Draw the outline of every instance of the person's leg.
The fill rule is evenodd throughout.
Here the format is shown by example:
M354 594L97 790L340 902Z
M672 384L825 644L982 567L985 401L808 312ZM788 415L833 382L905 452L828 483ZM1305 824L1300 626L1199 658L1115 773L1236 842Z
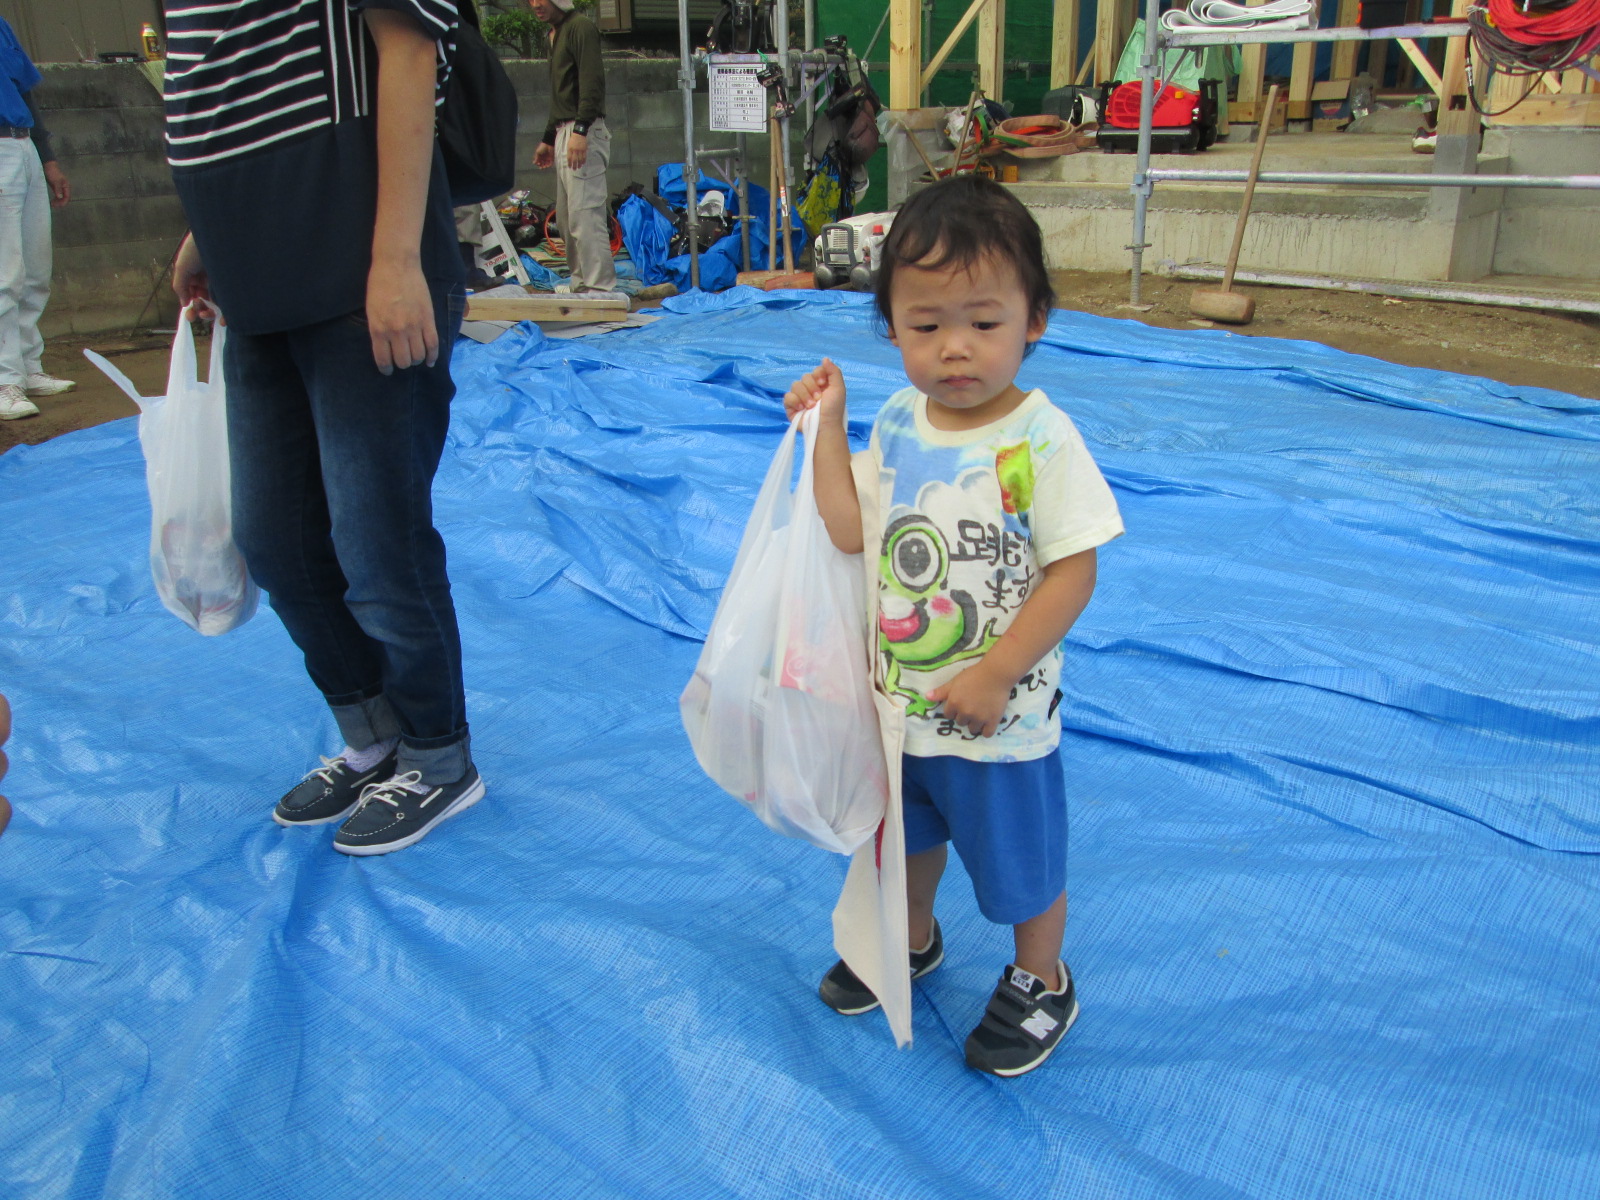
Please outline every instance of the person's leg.
M946 867L948 855L948 843L941 843L931 849L906 857L909 945L913 951L925 949L931 942L933 934L933 908L938 887Z
M562 212L563 230L567 240L567 258L574 288L609 291L616 287L615 263L610 247L607 206L608 197L607 176L611 136L604 120L596 120L589 130L586 163L572 174L566 185L572 213Z
M1014 925L1015 964L1036 977L1045 980L1048 988L1055 990L1063 986L1064 980L1059 978L1058 966L1061 960L1067 906L1066 895L1064 890L1049 907L1036 916Z
M447 573L444 542L433 526L431 486L445 440L454 388L450 375L451 348L463 313L460 295L435 294L435 315L441 348L437 362L382 375L375 366L365 320L359 313L291 334L294 355L307 388L328 505L331 541L339 568L348 584L343 604L374 650L380 668L381 692L398 721L401 742L396 774L417 771L423 786L448 785L465 777L470 767L459 636Z
M568 184L573 174L566 164L567 143L572 127L568 122L558 125L554 150L554 168L556 183L554 206L560 236L564 243L564 253L569 273L569 284L575 291L578 287L579 276L572 233L573 218L572 209L572 197Z
M303 655L307 672L331 708L348 747L358 751L399 735L399 724L383 695L385 663L381 646L365 633L346 605L347 581L335 554L321 458L309 396L287 334L253 336L229 332L224 352L234 536L255 581L259 584Z
M28 182L22 219L22 251L24 275L18 303L18 328L25 375L41 375L44 343L38 329L39 321L50 294L53 264L52 227L49 191L37 153L31 141L17 141L26 151Z
M19 139L0 138L0 386L23 387L27 371L21 327L21 312L27 277L24 243L29 173L28 157L38 158L30 143Z

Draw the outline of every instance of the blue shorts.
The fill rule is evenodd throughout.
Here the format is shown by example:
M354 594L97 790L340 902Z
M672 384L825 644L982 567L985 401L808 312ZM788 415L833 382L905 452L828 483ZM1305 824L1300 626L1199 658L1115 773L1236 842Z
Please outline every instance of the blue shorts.
M908 856L952 841L972 881L981 913L996 924L1015 925L1043 913L1066 889L1067 819L1063 772L1058 750L1041 758L1022 762L981 763L954 756L902 756L903 815Z

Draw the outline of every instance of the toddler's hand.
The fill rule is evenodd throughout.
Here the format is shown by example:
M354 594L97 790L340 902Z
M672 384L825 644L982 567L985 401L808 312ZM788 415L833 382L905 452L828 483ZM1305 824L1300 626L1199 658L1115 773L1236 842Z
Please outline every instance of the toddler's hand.
M814 406L818 407L819 421L824 424L830 421L844 423L846 408L846 386L840 369L825 357L818 368L804 375L794 383L785 397L786 416L792 421L796 413Z
M981 661L963 671L948 683L929 692L926 699L940 704L945 715L959 725L965 725L975 734L985 737L992 736L998 729L1011 696L1012 685L996 679L986 672Z

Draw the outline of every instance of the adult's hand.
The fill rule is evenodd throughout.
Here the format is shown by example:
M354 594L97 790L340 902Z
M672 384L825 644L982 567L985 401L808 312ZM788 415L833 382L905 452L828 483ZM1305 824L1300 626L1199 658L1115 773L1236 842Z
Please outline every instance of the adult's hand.
M587 158L587 135L572 133L568 138L566 156L569 169L576 170L583 168Z
M431 297L419 263L381 256L373 261L368 278L366 313L374 358L379 371L384 375L422 363L433 366L438 358L439 342Z
M546 169L554 166L554 148L548 143L541 142L534 152L533 166L538 169Z
M173 264L172 286L183 308L198 300L209 306L211 301L207 274L192 234L186 234Z
M57 162L53 160L43 166L44 175L50 194L52 208L63 208L71 199L71 185L66 175Z
M11 725L11 716L8 703L4 695L0 693L0 781L3 781L9 764L2 748L9 737ZM11 808L6 798L0 794L0 832L3 832L10 819Z

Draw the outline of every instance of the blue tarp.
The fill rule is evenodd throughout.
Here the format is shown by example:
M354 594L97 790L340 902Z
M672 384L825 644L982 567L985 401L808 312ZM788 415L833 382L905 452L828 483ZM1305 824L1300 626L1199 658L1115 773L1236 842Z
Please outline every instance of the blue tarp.
M1590 1200L1600 1188L1600 781L1600 402L1388 364L1316 346L1057 313L1023 376L1071 411L1115 490L1130 532L1102 552L1099 592L1067 642L1064 748L1072 817L1067 946L1084 1016L1046 1068L1010 1083L967 1071L960 1049L1010 951L954 865L940 901L949 958L915 990L916 1045L897 1052L880 1017L839 1018L816 999L843 861L774 836L700 775L675 712L781 422L780 391L825 351L846 371L858 440L901 374L863 296L738 291L680 297L655 325L572 343L512 334L457 351L461 392L435 494L462 623L475 748L489 797L412 850L361 861L331 852L328 830L282 830L267 816L277 796L336 736L271 613L220 639L201 640L162 610L148 581L143 476L133 423L125 420L0 455L0 686L15 704L11 825L0 844L0 1196L23 1198L928 1198Z

